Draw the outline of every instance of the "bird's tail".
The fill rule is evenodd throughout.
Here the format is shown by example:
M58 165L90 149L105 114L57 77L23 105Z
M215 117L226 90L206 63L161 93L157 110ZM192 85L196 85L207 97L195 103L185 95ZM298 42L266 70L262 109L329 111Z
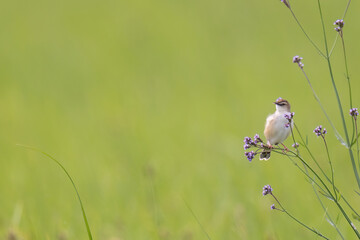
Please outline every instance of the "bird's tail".
M271 149L265 149L261 152L260 156L260 160L264 160L266 161L270 159L271 151Z

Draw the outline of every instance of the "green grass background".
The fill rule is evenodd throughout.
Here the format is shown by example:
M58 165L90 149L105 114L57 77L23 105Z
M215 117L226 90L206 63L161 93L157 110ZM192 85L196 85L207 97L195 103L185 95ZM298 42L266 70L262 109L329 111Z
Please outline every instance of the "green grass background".
M335 231L327 222L309 183L287 158L275 154L268 163L255 160L250 164L244 156L243 137L259 133L262 137L265 117L274 110L273 101L280 96L289 100L296 114L295 119L325 169L329 171L323 145L311 131L320 123L329 129L328 139L335 167L335 177L339 186L358 210L358 199L354 191L356 184L346 150L339 145L299 69L291 62L293 55L301 55L307 72L324 105L341 133L342 127L326 63L315 51L297 27L288 10L280 1L247 1L243 0L207 1L136 0L130 1L62 1L2 1L0 12L0 230L1 239L13 232L26 239L88 239L80 208L71 184L58 166L40 154L15 146L21 144L34 146L51 154L65 166L73 177L82 197L94 238L107 240L174 239L207 239L183 200L188 203L212 239L314 239L314 235L280 213L270 210L271 198L260 195L264 184L271 184L276 194L289 211L306 223L320 230L333 240L338 238ZM360 106L358 59L360 55L358 17L359 2L354 1L350 7L344 28L355 106ZM323 49L321 27L316 1L292 1L295 12L312 38ZM331 43L336 35L332 23L343 15L347 1L322 1L328 35ZM334 54L335 79L342 97L346 116L349 108L347 87L341 48L338 44ZM338 222L347 239L354 239L354 235L341 215ZM324 200L333 211L331 201ZM332 211L334 219L339 215Z

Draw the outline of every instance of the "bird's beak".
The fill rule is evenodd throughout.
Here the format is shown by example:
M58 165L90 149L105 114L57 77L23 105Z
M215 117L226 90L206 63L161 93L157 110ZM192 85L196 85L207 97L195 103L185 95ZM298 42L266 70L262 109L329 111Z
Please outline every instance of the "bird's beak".
M273 102L273 104L278 104L275 102Z

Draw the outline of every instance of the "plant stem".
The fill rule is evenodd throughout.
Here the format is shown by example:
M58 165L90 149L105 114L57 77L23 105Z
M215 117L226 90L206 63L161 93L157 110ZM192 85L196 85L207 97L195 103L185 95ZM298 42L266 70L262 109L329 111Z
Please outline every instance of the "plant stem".
M342 207L339 203L337 199L334 197L332 193L327 186L315 171L303 160L301 156L297 155L298 159L312 172L325 188L328 193L330 196L334 201L342 213L357 236L360 240L360 234L357 230L353 225L353 224L348 216Z
M294 124L296 130L299 135L301 140L307 151L311 157L312 159L316 164L322 172L328 182L331 183L331 181L329 177L327 176L323 170L319 165L309 148L305 142L296 124ZM338 191L341 196L342 200L343 198L345 202L348 206L353 212L354 214L360 218L360 213L359 215L356 211L350 204L346 199L339 191L335 186L336 190L337 191ZM319 185L316 182L314 183L317 185ZM310 176L309 178L311 179Z
M322 57L326 58L325 54L319 49L319 48L312 40L306 32L297 18L295 14L291 8L289 8L292 15L298 25L309 41L314 47Z
M332 68L329 56L327 41L326 35L324 22L321 7L320 0L318 0L318 7L320 15L323 31L325 46L328 65L329 70L332 83L336 96L340 113L345 134L348 149L355 177L356 177L357 183L360 190L360 180L356 165L351 147L350 146L350 142L346 125L345 121L341 102L337 89L334 79Z
M309 175L308 170L305 165L304 163L303 166L305 170L305 172L304 173L312 180L311 183L313 190L320 204L332 225L336 230L342 239L344 240L344 238L342 234L336 225L331 218L331 217L324 205L318 194L316 189L314 185L315 183L319 188L319 186ZM332 176L333 182L332 180L335 195L337 199L335 184L334 183L333 171L332 166L330 159L329 153L327 150L332 172ZM296 145L296 141L294 136L293 131L292 125L290 125L291 129L292 138L295 145ZM299 150L300 149L296 148L297 154L299 154L300 156ZM326 144L325 140L324 138L325 146ZM320 168L322 172L322 170L319 165L319 169ZM324 190L320 187L320 188L322 191ZM298 168L303 171L300 167ZM294 122L295 128L296 126ZM316 159L315 162L317 163Z
M336 45L337 40L339 36L338 34L337 34L331 49L329 54L329 58L331 56L334 49ZM345 9L342 19L345 19L345 17L349 8L351 1L352 0L349 0Z
M300 221L293 216L285 209L277 198L271 193L270 193L272 196L282 209L283 213L284 212L290 217L298 223L307 229L311 231L321 237L325 239L329 239L320 233L311 228Z
M348 82L349 96L350 106L350 110L352 107L352 95L350 79L348 68L348 66L346 52L344 40L343 33L340 34L340 35L342 42L343 52L344 56L344 60L346 72L346 77Z
M335 187L334 176L334 172L333 167L330 156L328 146L324 135L322 135L323 140L325 145L326 150L329 163L331 170L331 174L332 180L331 182L333 186L333 189L336 200L337 198L337 192Z
M327 114L324 108L311 83L309 78L303 68L301 68L302 71L304 75L307 80L310 87L312 91L314 96L320 107L327 119L334 131L337 138L341 143L342 144L346 146L346 144L342 137L341 136L338 132L331 120L329 116Z
M360 164L359 151L359 143L358 139L356 139L357 151L357 155L359 168L360 168ZM356 135L358 135L357 120L357 118L355 118L354 122L355 120L355 129Z

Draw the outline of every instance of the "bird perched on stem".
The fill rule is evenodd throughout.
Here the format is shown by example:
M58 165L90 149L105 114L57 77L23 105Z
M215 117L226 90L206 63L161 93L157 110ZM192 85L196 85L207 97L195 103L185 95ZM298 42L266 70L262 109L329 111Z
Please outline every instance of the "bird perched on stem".
M287 147L283 143L291 133L291 129L293 125L293 121L291 121L294 114L290 112L290 105L288 101L279 97L274 103L276 106L276 111L272 114L267 117L265 127L264 134L267 141L267 146L260 155L260 160L269 160L273 146L274 145L282 144L287 152L288 151ZM289 127L291 123L291 128Z

